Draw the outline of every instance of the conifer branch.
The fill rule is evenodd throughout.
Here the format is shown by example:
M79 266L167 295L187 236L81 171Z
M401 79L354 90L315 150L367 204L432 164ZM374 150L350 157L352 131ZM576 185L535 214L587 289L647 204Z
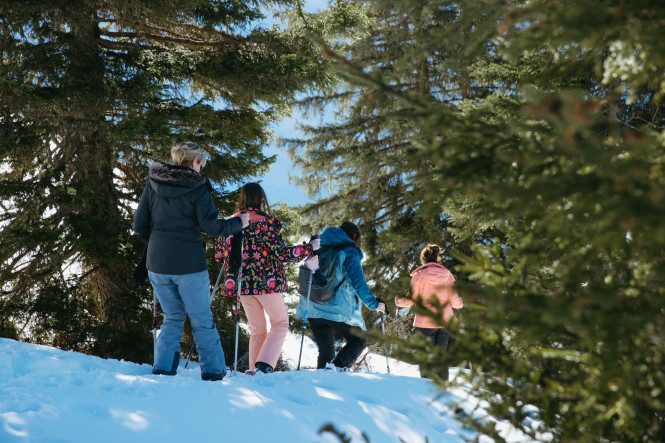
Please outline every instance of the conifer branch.
M174 35L165 35L142 31L116 31L100 30L100 35L112 38L133 38L150 40L172 44L178 44L197 48L202 47L218 47L230 45L236 45L245 44L253 39L241 39L237 37L229 35L225 35L223 40L198 40L187 37ZM168 32L160 28L152 27L148 28L155 31L159 31Z
M137 43L122 42L116 41L107 40L102 38L96 38L95 40L98 45L103 48L111 50L126 51L136 51L157 50L161 50L162 48L155 46Z

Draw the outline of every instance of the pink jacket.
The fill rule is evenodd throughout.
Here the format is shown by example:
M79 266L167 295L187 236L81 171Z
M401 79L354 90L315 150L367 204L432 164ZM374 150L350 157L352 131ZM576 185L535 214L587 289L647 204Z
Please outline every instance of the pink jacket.
M436 313L436 307L427 302L433 295L437 298L441 304L445 304L443 318L445 323L449 322L454 316L453 308L458 309L463 308L463 303L453 286L455 279L451 272L443 266L437 263L428 263L411 272L411 294L410 298L406 298L396 297L395 302L398 307L409 307L414 305L416 300L423 299L424 306ZM429 317L423 315L415 314L414 326L422 328L441 328L442 326Z

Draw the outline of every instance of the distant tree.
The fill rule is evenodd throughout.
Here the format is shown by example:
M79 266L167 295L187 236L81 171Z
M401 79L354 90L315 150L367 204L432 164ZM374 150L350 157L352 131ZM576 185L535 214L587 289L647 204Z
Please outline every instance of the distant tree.
M268 124L285 112L295 93L316 81L325 82L326 75L316 49L303 34L302 26L264 29L255 24L269 6L299 7L300 3L292 0L260 1L183 0L178 2L132 1L5 1L0 4L0 226L0 315L0 334L111 357L147 362L151 358L149 292L132 288L131 272L143 248L130 233L133 208L141 194L150 161L170 161L170 147L177 141L192 140L204 147L210 159L204 171L218 187L214 197L222 215L232 210L229 197L221 191L265 171L274 158L265 156L262 149L269 135Z
M395 13L375 45L392 54L419 31L413 22L437 23L412 51L397 53L391 65L406 67L414 74L440 75L432 88L402 87L386 64L362 57L352 48L330 46L329 57L338 61L339 76L359 98L348 100L340 112L350 118L345 137L322 144L323 136L337 131L335 125L310 129L307 142L294 143L294 154L320 155L307 171L320 167L320 181L307 181L314 191L329 177L333 179L337 208L326 207L329 215L348 216L347 207L380 208L384 198L377 175L395 173L410 186L395 197L420 202L421 220L448 217L449 253L461 262L452 272L469 276L458 283L466 304L459 324L449 326L458 338L448 353L439 353L420 340L405 342L395 352L413 362L444 365L471 361L474 394L488 402L490 415L505 419L534 439L618 441L661 441L665 439L665 305L664 144L665 44L662 35L665 5L644 1L556 2L545 1L423 2L378 0L364 3L370 17ZM369 138L361 120L350 122L365 105L373 118L391 109L409 110L377 121L372 133L383 140L400 137L412 148L387 167L382 144L354 150ZM395 213L369 210L358 219L384 218L388 227L401 220ZM461 419L500 439L490 423L479 421L458 408ZM410 250L416 242L393 235L384 229L396 252ZM387 285L394 275L376 275L377 285ZM431 237L426 224L418 224L425 242ZM450 20L443 26L435 20L443 14ZM455 94L468 88L478 93Z

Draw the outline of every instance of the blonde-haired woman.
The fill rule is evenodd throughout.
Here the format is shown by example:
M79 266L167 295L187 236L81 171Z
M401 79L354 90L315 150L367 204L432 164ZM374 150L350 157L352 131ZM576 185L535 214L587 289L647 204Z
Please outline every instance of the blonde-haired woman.
M450 340L450 334L444 330L442 323L446 324L455 318L453 309L459 309L463 307L463 303L454 287L455 278L449 270L440 264L441 258L441 248L437 245L429 244L421 252L420 257L422 265L411 273L410 297L406 298L396 297L395 301L397 307L411 307L419 300L432 312L437 312L437 306L443 306L443 319L435 319L428 315L416 314L414 320L414 328L431 340L432 344L447 348ZM441 373L444 378L448 378L448 371L446 367Z
M207 177L200 172L207 162L204 153L194 142L184 142L172 148L171 154L174 165L155 163L150 168L149 177L134 217L133 229L140 238L148 243L147 260L148 275L164 314L164 320L157 340L152 373L159 375L175 375L180 358L180 342L186 317L190 317L194 337L200 356L202 380L221 380L227 371L218 333L212 318L209 277L207 268L205 246L202 237L201 230L211 236L228 236L249 225L249 216L243 215L226 220L218 218L218 212L209 193Z

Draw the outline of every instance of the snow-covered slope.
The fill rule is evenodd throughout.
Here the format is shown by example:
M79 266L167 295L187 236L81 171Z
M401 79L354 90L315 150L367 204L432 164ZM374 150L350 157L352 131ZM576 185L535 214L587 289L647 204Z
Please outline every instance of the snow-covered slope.
M330 433L317 433L324 424L331 423L354 441L363 441L362 432L373 442L457 442L473 436L451 417L450 405L457 401L465 402L463 389L458 389L435 400L437 394L428 380L412 376L380 373L342 373L327 371L306 370L251 376L241 374L216 382L202 382L196 362L180 369L175 377L151 375L151 366L110 360L0 338L0 442L7 442L235 442L338 442L338 438ZM305 365L315 357L310 343L303 353ZM299 337L290 336L285 349L299 346ZM407 373L414 368L402 367Z

